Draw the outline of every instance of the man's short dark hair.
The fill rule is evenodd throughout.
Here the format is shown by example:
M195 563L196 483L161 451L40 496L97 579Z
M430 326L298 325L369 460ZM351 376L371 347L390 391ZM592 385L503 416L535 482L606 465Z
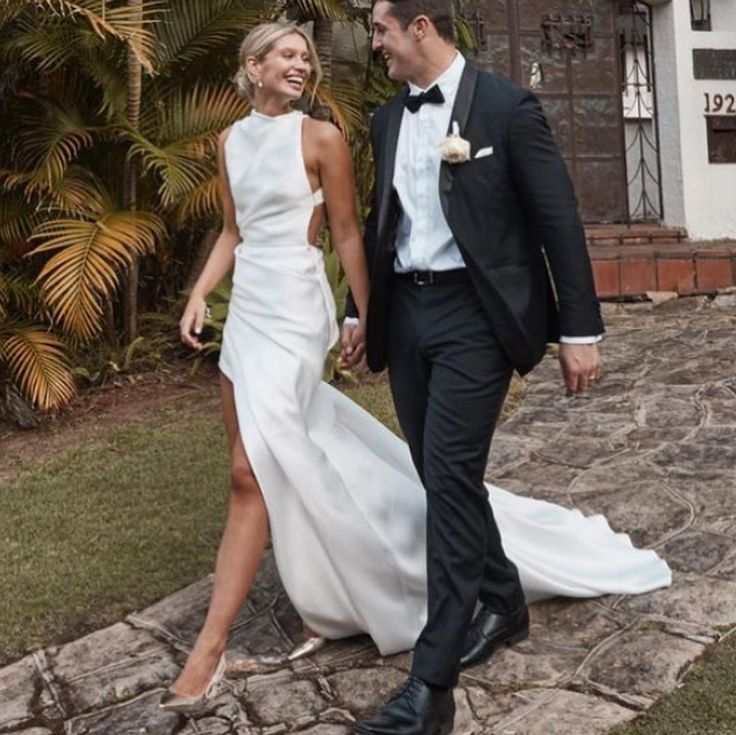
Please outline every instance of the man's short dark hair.
M449 43L455 43L454 9L452 0L387 0L391 6L391 13L402 25L405 30L414 19L421 15L427 16L435 27L439 36Z

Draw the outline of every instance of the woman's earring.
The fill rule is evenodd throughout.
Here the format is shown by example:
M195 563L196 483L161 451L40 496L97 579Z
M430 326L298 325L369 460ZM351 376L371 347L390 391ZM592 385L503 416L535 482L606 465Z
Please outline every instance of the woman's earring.
M263 82L260 80L258 80L257 83L257 87L259 88L263 88Z

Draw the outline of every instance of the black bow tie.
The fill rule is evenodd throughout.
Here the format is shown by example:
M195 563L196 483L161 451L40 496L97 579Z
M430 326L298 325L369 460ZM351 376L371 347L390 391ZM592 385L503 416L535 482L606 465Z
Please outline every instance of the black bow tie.
M424 103L440 104L446 101L438 85L435 85L428 90L417 95L411 95L407 97L405 104L408 110L412 113L416 113Z

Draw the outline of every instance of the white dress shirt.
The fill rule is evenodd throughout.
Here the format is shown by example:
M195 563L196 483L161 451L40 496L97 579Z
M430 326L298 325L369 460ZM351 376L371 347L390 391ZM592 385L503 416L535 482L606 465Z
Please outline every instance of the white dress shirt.
M397 227L395 271L401 273L417 270L424 271L438 271L465 268L465 263L445 217L440 198L439 183L441 161L440 146L450 128L451 114L466 61L458 52L449 67L434 81L423 89L409 82L409 94L416 95L438 85L444 98L444 103L426 103L413 113L404 108L397 146L393 184L402 206ZM601 337L562 337L560 342L576 344L591 344L600 341ZM346 324L354 324L358 321L347 317Z
M452 110L465 64L465 58L458 52L450 66L427 89L437 84L446 100L440 104L426 103L415 114L404 108L397 147L393 184L402 207L397 229L395 270L400 273L415 270L432 270L437 271L464 268L465 264L445 217L440 200L439 183L441 161L440 146L448 132ZM425 91L410 82L409 87L410 94L415 95Z

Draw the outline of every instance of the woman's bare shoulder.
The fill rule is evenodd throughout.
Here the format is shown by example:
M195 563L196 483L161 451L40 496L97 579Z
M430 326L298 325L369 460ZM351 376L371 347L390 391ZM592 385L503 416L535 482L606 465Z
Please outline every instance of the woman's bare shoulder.
M317 120L309 117L305 121L308 133L315 143L319 145L329 145L344 140L342 134L337 126L328 121Z

